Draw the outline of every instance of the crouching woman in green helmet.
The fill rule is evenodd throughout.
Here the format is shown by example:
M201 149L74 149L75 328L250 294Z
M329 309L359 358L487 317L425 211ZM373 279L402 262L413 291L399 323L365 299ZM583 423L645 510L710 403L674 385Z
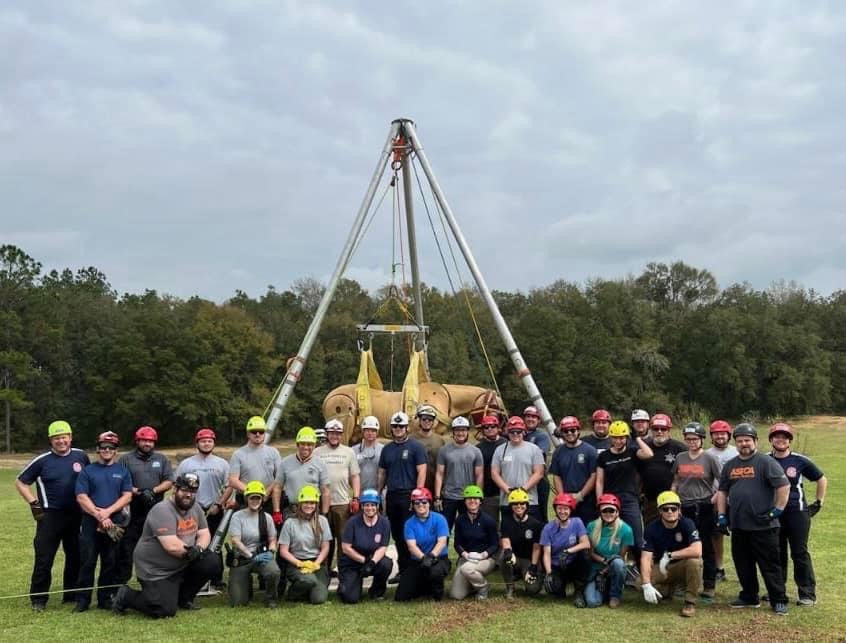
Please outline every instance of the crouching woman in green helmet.
M266 607L277 608L277 591L280 575L280 570L274 558L277 545L276 532L271 515L261 510L267 494L264 484L254 479L245 486L244 495L247 506L233 515L229 528L229 532L235 553L230 564L229 585L230 603L233 607L248 604L250 596L251 576L256 573L264 582Z
M318 513L317 506L321 498L318 489L310 485L305 485L299 492L295 515L284 522L279 537L279 556L285 563L284 574L289 586L287 600L306 600L313 604L323 604L328 598L329 575L324 563L329 553L329 544L332 539L330 527L326 518Z

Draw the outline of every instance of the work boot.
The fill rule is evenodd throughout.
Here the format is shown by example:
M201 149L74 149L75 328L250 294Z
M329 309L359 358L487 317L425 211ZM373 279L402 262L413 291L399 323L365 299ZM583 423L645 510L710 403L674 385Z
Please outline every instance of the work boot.
M685 617L692 617L695 615L696 609L694 604L686 601L680 612L680 616Z
M619 607L621 603L621 599L616 597L611 597L609 600L609 608L614 609L619 608Z
M114 614L119 615L125 614L127 607L126 600L129 589L127 585L122 585L114 595L112 599L112 610Z
M43 612L46 608L46 604L44 603L39 602L35 602L33 603L32 604L32 610L35 612Z
M477 590L476 598L481 601L483 600L487 600L489 591L489 585L485 585Z
M514 585L513 583L511 584L506 584L505 589L505 598L508 600L513 600L514 598Z
M89 602L82 600L78 600L75 606L72 611L74 613L82 613L88 611L89 607Z

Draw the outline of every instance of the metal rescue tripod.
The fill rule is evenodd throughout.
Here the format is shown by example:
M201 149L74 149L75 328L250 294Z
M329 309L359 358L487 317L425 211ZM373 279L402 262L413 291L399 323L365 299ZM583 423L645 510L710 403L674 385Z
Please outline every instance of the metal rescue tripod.
M333 273L296 356L290 360L287 372L270 405L265 440L269 444L288 400L301 376L339 282L345 273L351 259L363 236L366 221L370 213L376 191L390 161L393 171L401 169L404 187L407 235L412 275L416 322L418 326L410 330L419 331L419 337L425 338L425 332L415 229L413 214L410 165L416 159L424 172L435 198L493 319L498 332L532 404L539 409L543 426L555 444L558 440L554 436L554 421L505 321L481 273L464 236L441 189L418 137L414 123L408 119L397 119L392 122L388 136L380 154L375 170ZM210 546L219 551L232 510L228 510Z

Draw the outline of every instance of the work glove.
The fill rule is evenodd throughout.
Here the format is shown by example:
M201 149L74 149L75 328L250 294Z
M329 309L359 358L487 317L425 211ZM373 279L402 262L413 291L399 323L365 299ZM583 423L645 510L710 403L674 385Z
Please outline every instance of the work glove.
M430 554L425 554L420 563L421 567L428 569L432 567L435 562L435 558Z
M263 565L270 562L274 559L274 553L270 551L265 551L258 554L254 555L252 560L258 564Z
M359 498L355 497L350 500L349 505L349 512L352 514L357 514L360 510L360 503Z
M470 561L476 562L482 560L483 558L482 554L477 552L467 552L467 559Z
M105 530L108 536L112 541L116 542L120 540L124 534L125 530L123 527L113 524Z
M361 570L362 576L373 576L375 569L375 564L370 557L367 557L364 562Z
M761 515L762 519L767 520L771 520L779 518L783 514L784 510L774 507Z
M311 561L307 560L302 562L299 571L305 574L309 574L317 572L321 566L315 561Z
M439 513L443 513L444 509L443 501L440 497L435 499L433 505L434 511L438 512Z
M37 522L41 521L44 517L45 513L43 508L42 508L40 503L37 499L29 503L30 509L34 520Z
M184 545L185 553L184 557L188 562L192 562L203 557L206 551L196 545L190 546Z
M528 568L525 574L524 579L525 583L530 585L536 583L538 579L538 572L537 565L531 564Z
M149 508L153 507L156 504L157 500L155 492L151 489L143 489L140 494L144 504Z
M715 522L715 532L723 535L728 536L730 533L729 528L728 517L725 513L721 513L717 515Z
M553 594L553 589L554 583L552 573L547 573L544 578L543 584L545 591L549 594Z
M671 557L669 552L665 552L661 558L659 562L659 569L662 575L666 577L668 572L668 567L671 561Z
M660 599L663 598L662 594L650 583L644 583L642 587L644 599L647 602L651 604L657 604Z
M512 549L507 548L502 551L502 560L503 564L507 565L512 566L516 564L516 557L514 554Z
M822 507L821 501L818 498L815 502L808 506L809 517L813 518L820 511Z
M273 522L276 527L282 527L284 520L283 515L281 511L274 511L272 514L272 518Z
M562 569L566 567L570 555L568 551L565 550L560 553L558 558L559 564Z

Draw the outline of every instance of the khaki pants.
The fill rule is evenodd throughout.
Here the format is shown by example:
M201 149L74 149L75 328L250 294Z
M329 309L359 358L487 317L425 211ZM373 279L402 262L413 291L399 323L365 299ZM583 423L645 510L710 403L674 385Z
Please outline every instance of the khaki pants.
M336 549L339 561L342 553L340 542L345 526L350 516L349 504L330 506L328 516L327 516L333 538L330 542L330 549L325 564L330 571L337 565L333 565Z
M696 603L702 588L702 572L703 562L701 558L672 561L668 566L666 575L662 574L657 561L653 563L651 575L652 583L665 599L671 599L676 586L685 588L685 602Z
M496 567L496 559L488 558L480 561L473 561L462 559L459 562L452 580L450 595L453 599L462 599L467 597L471 592L475 592L488 586L486 576L493 572Z

